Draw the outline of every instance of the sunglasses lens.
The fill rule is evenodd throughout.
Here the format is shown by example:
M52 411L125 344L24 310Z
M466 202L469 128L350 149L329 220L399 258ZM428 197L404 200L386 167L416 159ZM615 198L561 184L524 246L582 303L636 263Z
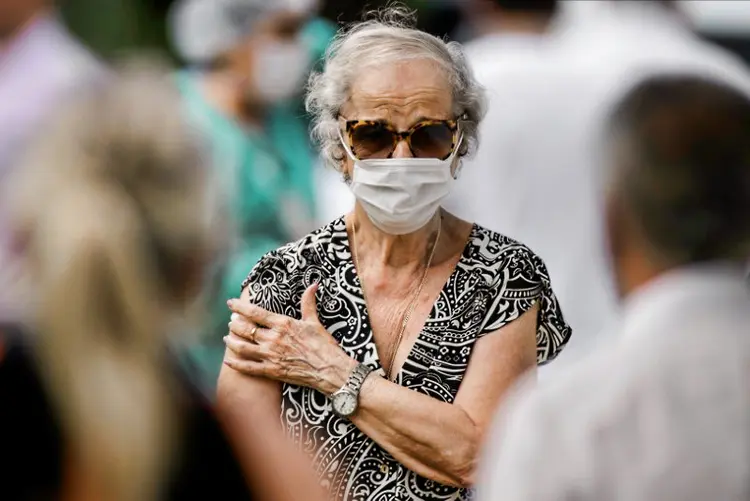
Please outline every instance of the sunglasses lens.
M454 132L447 124L439 123L434 124L428 124L421 127L414 131L411 137L411 147L416 157L421 158L434 158L445 159L453 152L454 146Z
M394 141L393 134L384 125L378 124L357 124L351 129L350 134L351 144L354 155L359 159L377 159L386 158L392 153Z

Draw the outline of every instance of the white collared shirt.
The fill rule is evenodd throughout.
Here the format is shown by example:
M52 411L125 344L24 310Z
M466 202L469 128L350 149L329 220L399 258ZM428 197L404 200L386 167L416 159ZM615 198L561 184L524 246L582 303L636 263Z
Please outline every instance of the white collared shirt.
M478 486L480 501L548 501L557 500L596 501L746 501L750 495L750 289L741 268L705 267L675 271L638 290L626 303L618 341L600 349L578 365L536 389L518 392L499 416L488 444Z

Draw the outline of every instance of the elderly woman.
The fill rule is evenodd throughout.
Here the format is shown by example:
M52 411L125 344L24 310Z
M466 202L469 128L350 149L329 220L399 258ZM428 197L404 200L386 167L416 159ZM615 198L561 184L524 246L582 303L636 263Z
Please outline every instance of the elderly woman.
M354 211L301 240L264 256L245 281L241 299L228 302L233 313L224 366L219 383L219 399L248 421L279 415L288 435L313 457L314 466L335 500L469 499L478 450L491 417L502 396L520 374L555 357L570 337L542 261L522 244L446 213L440 206L459 172L461 160L477 143L477 126L483 114L483 94L473 77L458 46L412 28L409 17L393 9L381 20L363 22L338 37L329 52L324 71L311 79L308 107L317 119L315 133L327 162L341 170L356 199Z

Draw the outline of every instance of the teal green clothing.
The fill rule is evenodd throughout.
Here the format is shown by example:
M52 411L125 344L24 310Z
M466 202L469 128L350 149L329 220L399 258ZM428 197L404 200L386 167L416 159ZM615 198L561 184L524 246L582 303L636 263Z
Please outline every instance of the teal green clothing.
M337 25L328 20L323 18L316 18L307 23L302 32L302 36L306 44L309 48L313 57L315 69L319 69L318 65L322 60L328 47L335 36L337 32Z
M314 169L317 154L309 141L309 123L300 99L278 105L269 110L262 128L246 127L212 107L205 99L200 87L202 73L183 70L175 76L189 118L205 139L222 193L224 206L231 219L234 239L231 250L215 272L210 295L210 320L205 329L204 343L190 350L192 361L204 374L208 391L213 388L220 369L224 350L222 338L226 334L229 317L226 300L239 295L241 284L252 268L265 253L301 236L293 231L295 218L300 225L313 221L315 212ZM336 29L327 21L313 20L302 33L317 60L321 57Z
M313 161L305 123L294 115L290 107L282 106L270 112L265 130L261 130L245 127L213 108L205 99L200 88L201 73L182 72L177 75L177 82L189 116L205 140L219 186L224 208L231 221L232 237L231 250L215 272L210 297L210 320L207 326L205 346L195 347L196 362L211 378L219 373L223 345L220 339L226 334L229 315L225 300L239 295L241 283L258 260L266 253L294 239L287 223L284 207L292 199L310 213L314 212L312 171Z

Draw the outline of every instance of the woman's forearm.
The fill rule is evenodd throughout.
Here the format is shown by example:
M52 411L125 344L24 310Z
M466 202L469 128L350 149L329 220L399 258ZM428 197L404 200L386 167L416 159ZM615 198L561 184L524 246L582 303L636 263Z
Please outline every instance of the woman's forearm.
M360 392L360 408L352 418L353 423L406 467L425 477L443 484L468 487L472 482L480 440L502 395L518 376L536 364L536 308L531 308L519 319L476 342L458 394L452 405L382 379L373 374L368 377ZM289 318L241 301L230 301L230 307L237 316L230 324L231 335L225 339L229 350L224 362L236 371L259 378L312 388L326 395L332 395L346 384L358 362L349 356L318 320L315 299L316 286L310 286L301 297L301 320Z
M354 424L406 467L422 476L446 485L466 487L472 483L480 438L478 427L461 407L440 401L400 386L371 374L362 386L358 411L351 419Z

